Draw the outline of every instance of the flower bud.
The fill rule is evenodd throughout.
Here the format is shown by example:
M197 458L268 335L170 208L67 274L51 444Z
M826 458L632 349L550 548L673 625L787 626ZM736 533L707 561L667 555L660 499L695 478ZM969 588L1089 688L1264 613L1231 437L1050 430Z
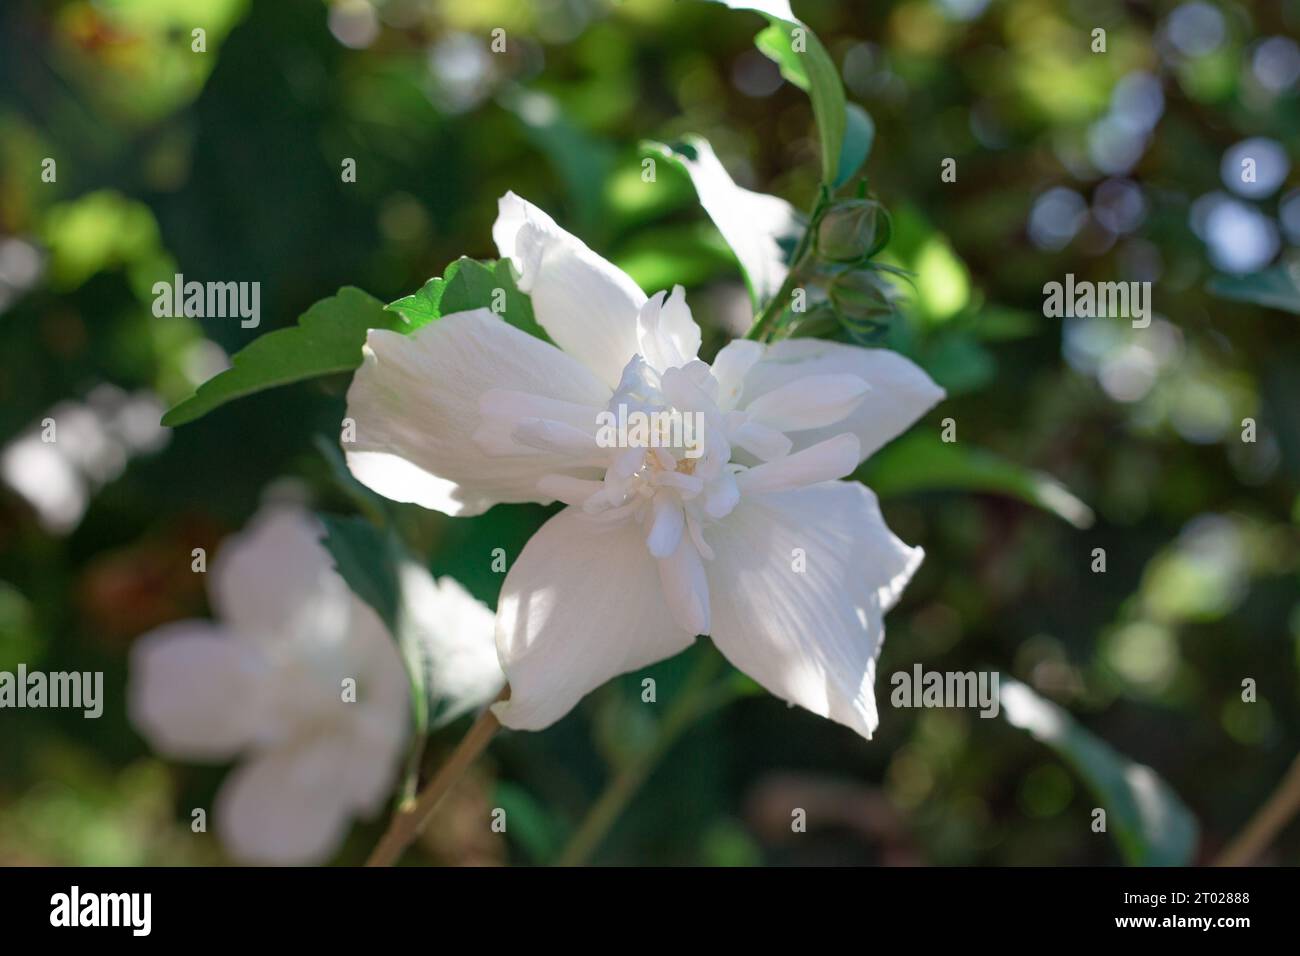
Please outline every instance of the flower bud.
M895 290L879 273L868 270L858 270L838 277L831 285L829 290L830 298L836 310L845 317L855 321L872 321L888 319L895 313Z
M823 260L836 263L854 263L869 257L885 245L889 234L887 214L877 201L863 199L852 199L838 203L823 215L818 225L816 236L816 251Z

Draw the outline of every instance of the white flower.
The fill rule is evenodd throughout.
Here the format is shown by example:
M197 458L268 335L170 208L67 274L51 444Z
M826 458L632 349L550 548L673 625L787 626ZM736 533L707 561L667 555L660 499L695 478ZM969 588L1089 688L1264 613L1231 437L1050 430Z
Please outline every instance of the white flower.
M402 565L399 570L406 627L417 645L426 673L427 690L432 703L440 707L433 718L439 726L496 698L506 681L498 661L494 640L495 616L487 606L473 597L453 578L445 577L436 581L424 567L411 562Z
M888 531L871 491L840 480L937 402L944 394L920 369L896 353L806 339L767 346L736 340L720 351L711 367L696 357L702 338L679 287L648 299L632 280L529 203L507 193L492 233L501 255L512 260L539 323L559 348L519 331L486 309L448 315L408 336L373 330L347 398L358 438L346 457L355 476L381 494L453 515L475 515L500 502L567 503L527 544L503 584L497 619L497 647L512 693L496 710L505 726L534 730L550 725L606 679L678 653L706 634L729 660L777 696L870 735L877 722L873 685L885 611L895 602L923 556ZM599 415L620 409L699 414L705 422L702 449L605 446L597 440Z
M354 816L375 814L391 792L410 732L410 684L395 645L375 612L350 592L320 541L323 528L303 511L283 507L262 512L248 529L225 542L210 571L210 598L217 621L177 621L141 637L132 648L129 699L131 721L156 750L169 757L219 761L242 758L220 790L215 805L216 831L232 856L250 862L286 864L322 863L338 849ZM465 649L475 641L493 657L491 612L448 579L436 586L421 568L417 630L430 652L432 669L440 673L451 648L470 664L451 667L450 689L492 697L500 686L482 690L482 655ZM459 644L449 637L453 629L462 636Z

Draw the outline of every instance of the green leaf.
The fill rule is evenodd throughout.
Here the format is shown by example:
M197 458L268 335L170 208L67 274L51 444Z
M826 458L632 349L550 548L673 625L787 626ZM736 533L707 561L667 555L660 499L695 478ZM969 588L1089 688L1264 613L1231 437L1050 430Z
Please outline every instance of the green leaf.
M521 847L533 864L542 864L553 860L562 847L565 831L561 823L553 818L545 806L539 802L525 789L509 782L499 781L495 787L494 805L505 811L512 843Z
M536 323L530 298L518 289L509 260L476 260L461 256L447 267L442 277L431 279L417 292L389 304L387 308L401 316L409 325L408 332L446 315L485 307L498 313L504 320L522 331L549 342L546 332Z
M411 560L392 531L382 531L362 518L318 515L326 530L322 543L333 558L336 570L354 593L377 613L396 642L406 667L410 686L412 709L417 741L422 740L428 729L431 705L426 664L419 638L406 624L408 616L404 608L400 570L402 563Z
M328 374L351 371L359 366L368 330L376 328L407 334L444 315L479 308L489 308L520 330L544 340L550 341L535 319L529 297L517 288L509 261L459 259L448 266L443 277L430 279L421 289L386 306L363 291L349 286L312 306L293 328L278 330L259 337L232 358L232 366L201 385L194 395L167 411L161 424L172 427L193 421L225 403L262 390Z
M685 171L694 185L701 204L738 260L754 303L759 306L771 299L780 288L788 273L788 261L805 228L798 214L790 204L780 198L744 189L733 181L704 138L692 136L673 146L649 142L642 145L644 150L661 155Z
M822 147L822 180L829 185L846 180L851 173L841 175L841 153L846 134L846 98L839 72L825 47L809 27L795 17L787 0L717 0L732 9L747 9L762 13L770 23L754 40L758 49L777 63L784 77L807 92L810 97Z
M755 37L755 45L761 52L778 65L782 77L805 92L809 92L810 81L800 54L792 49L791 25L785 21L774 20Z
M416 292L388 304L385 308L397 314L414 329L418 328L441 317L441 300L445 285L445 281L441 276L430 279Z
M323 542L333 559L337 570L351 589L377 613L393 635L399 634L401 623L401 587L397 569L402 550L395 538L375 527L363 518L319 515L327 531Z
M368 518L379 524L387 524L397 503L380 495L359 481L351 472L347 465L345 457L336 440L322 434L316 434L312 441L325 460L336 483Z
M1000 692L1002 712L1008 722L1050 747L1080 775L1106 812L1107 831L1113 834L1128 865L1145 866L1186 866L1193 860L1198 838L1198 827L1195 818L1173 790L1149 767L1133 762L1077 723L1066 711L1036 694L1028 686L1006 679Z
M1251 303L1294 313L1300 315L1300 266L1278 265L1266 271L1242 277L1219 276L1212 279L1208 286L1210 292L1223 298Z
M369 330L375 328L405 331L398 316L386 312L382 302L355 287L344 287L335 295L316 303L301 316L296 326L262 335L232 357L232 366L201 385L195 393L172 408L163 416L162 426L173 427L193 421L229 401L270 388L328 374L351 371L361 364L363 345Z
M831 188L837 189L846 183L858 172L869 156L875 138L875 126L871 117L862 107L849 102L846 106L847 125L838 163L838 171Z
M998 494L1015 498L1048 511L1079 528L1090 527L1094 517L1091 509L1050 476L1024 468L985 450L968 448L955 442L943 442L939 436L927 432L915 431L890 444L872 456L856 475L881 497L923 491L969 491Z
M501 686L490 687L483 681L465 681L464 654L485 650L495 659L490 609L479 607L487 625L480 627L465 615L466 606L450 596L448 588L460 589L453 580L436 581L424 564L416 560L398 537L393 526L382 529L359 517L319 516L327 531L322 543L333 558L338 573L358 597L375 610L398 645L410 678L417 730L422 734L429 726L439 726L476 707L485 705ZM483 639L484 644L476 648L466 642Z

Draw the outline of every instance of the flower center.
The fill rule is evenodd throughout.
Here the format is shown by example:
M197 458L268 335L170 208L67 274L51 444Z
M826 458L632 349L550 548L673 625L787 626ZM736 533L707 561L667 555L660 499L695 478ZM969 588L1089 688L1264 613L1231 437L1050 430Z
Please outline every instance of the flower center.
M857 463L857 440L849 433L792 454L793 441L785 432L829 425L845 417L865 392L865 382L849 376L816 376L762 397L743 410L719 407L720 381L708 364L696 359L658 369L639 353L628 362L606 407L599 410L522 393L491 390L479 403L485 419L474 438L490 454L546 453L556 460L557 470L539 479L538 490L605 522L635 521L642 528L649 551L658 559L673 558L687 541L699 557L711 560L712 552L705 539L705 527L733 512L743 494L779 491L846 475Z

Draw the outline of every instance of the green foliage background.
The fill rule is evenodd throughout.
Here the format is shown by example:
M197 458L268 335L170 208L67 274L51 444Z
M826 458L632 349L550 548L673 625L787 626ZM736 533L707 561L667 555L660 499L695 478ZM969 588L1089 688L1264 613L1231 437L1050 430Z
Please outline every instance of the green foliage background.
M1261 96L1248 75L1257 40L1300 33L1300 2L1223 3L1225 39L1201 57L1169 57L1161 29L1175 2L994 0L971 21L952 13L978 3L826 1L797 4L875 125L869 185L895 216L890 261L916 273L903 316L886 343L915 357L949 390L949 400L862 474L881 491L890 526L929 556L889 625L878 685L883 725L872 743L761 694L746 696L691 728L647 782L595 858L614 863L1104 864L1144 858L1089 827L1097 799L1076 770L1110 751L1153 768L1200 822L1195 860L1210 860L1277 784L1300 745L1300 340L1284 281L1257 305L1210 294L1215 271L1189 222L1192 200L1220 188L1221 153L1246 136L1267 135L1298 155L1300 95ZM737 266L678 169L661 161L653 187L641 181L641 142L704 134L738 182L808 209L822 171L810 100L753 47L761 17L685 0L390 0L360 49L357 3L332 7L317 0L9 0L0 7L0 233L41 250L39 278L0 286L0 441L34 429L50 408L107 382L175 406L211 373L212 342L229 355L348 285L388 302L415 292L459 257L489 259L497 197L509 188L538 203L651 291L681 282L706 333L706 354L749 321ZM135 636L164 621L207 613L201 577L189 572L192 547L212 548L253 513L269 484L337 514L358 508L318 445L338 429L347 377L337 374L242 398L172 432L166 448L137 456L95 494L69 533L47 531L21 496L0 485L0 665L106 671L107 709L98 722L60 711L0 711L0 863L220 863L216 841L189 832L190 807L210 806L222 769L164 763L150 754L124 718L125 654ZM503 736L419 849L427 862L552 861L610 774L646 746L654 728L634 675L605 687L548 732ZM1124 278L1135 262L1157 262L1154 302L1171 353L1141 395L1120 401L1064 351L1063 322L1041 316L1045 281ZM1165 112L1128 177L1141 188L1146 211L1134 234L1116 237L1094 221L1056 252L1034 245L1026 228L1036 197L1059 185L1091 198L1102 175L1080 172L1091 126L1106 114L1117 82L1137 69L1161 76ZM1065 758L1006 722L959 711L889 708L887 675L917 663L939 670L997 669L1057 703L1094 736ZM547 509L498 507L480 518L455 520L396 506L413 548L490 603L500 585L491 549L516 555ZM152 317L152 282L172 276L261 282L263 324ZM1144 341L1122 321L1096 319L1095 356L1104 368ZM1061 490L1038 474L1051 474L1096 513L1086 529L1059 519ZM653 667L664 700L685 677L689 659ZM359 862L380 829L358 825L339 861ZM1266 859L1300 863L1300 828L1290 827ZM946 416L956 419L962 460L934 440ZM455 744L465 722L437 731L429 762ZM506 836L488 833L490 809L501 806L512 823ZM809 833L791 835L789 806L808 808ZM1107 53L1090 52L1090 30L1107 29ZM1257 419L1259 441L1240 442L1242 418ZM192 27L207 29L207 52L191 52ZM488 52L492 29L506 30L506 53ZM57 159L58 182L41 182L43 158ZM958 160L957 182L940 181L943 158ZM341 180L342 158L356 159L356 183ZM1092 573L1094 548L1106 549L1107 572ZM1258 701L1241 701L1245 678L1258 682Z

